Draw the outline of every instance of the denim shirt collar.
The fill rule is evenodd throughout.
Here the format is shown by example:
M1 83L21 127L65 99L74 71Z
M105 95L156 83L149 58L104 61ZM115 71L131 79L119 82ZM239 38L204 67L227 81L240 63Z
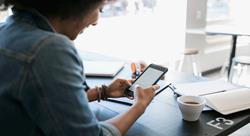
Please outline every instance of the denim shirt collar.
M52 32L56 32L52 25L50 24L49 20L35 9L31 8L23 9L25 8L19 8L13 7L12 10L14 17L17 17L17 19L20 19L28 22L32 24L37 26L39 28L43 30L49 31Z

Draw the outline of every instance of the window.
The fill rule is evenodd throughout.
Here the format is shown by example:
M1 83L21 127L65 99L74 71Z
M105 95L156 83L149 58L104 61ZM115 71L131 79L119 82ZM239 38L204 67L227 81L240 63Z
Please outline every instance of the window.
M250 6L250 1L246 0L207 0L207 21L226 21L224 20L230 21L230 23L238 24L242 24L247 25L250 23L250 18L246 16L250 11L249 4Z
M135 14L148 12L152 12L156 5L157 1L158 0L117 0L117 2L106 5L103 10L102 17L109 17L125 15L131 14Z
M208 0L207 3L207 21L211 21L226 20L230 18L230 0Z
M174 59L179 52L184 48L185 40L186 7L186 0L120 0L115 3L108 5L103 8L103 12L99 21L98 25L88 29L74 41L80 50L96 52L129 60L137 61L138 60L143 60L148 62L161 63L165 64Z
M241 25L248 26L249 26L250 22L250 16L249 18L248 14L250 11L249 5L250 7L250 1L248 0L231 0L230 3L230 9L231 17L234 23Z

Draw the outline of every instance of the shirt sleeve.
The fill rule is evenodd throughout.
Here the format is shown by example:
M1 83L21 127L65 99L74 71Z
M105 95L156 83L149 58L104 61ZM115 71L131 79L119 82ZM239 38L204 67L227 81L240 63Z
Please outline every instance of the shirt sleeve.
M114 126L110 124L103 122L100 123L102 129L103 135L106 136L121 136L121 134L119 130Z
M25 90L21 95L24 108L34 122L42 131L45 135L62 136L87 136L108 135L113 136L120 135L116 127L110 124L103 123L99 123L91 111L88 104L88 100L85 92L86 86L84 86L85 78L83 75L83 70L82 63L72 43L66 38L58 36L53 36L44 40L36 51L34 60L32 66L28 67L32 73L28 75L30 80Z

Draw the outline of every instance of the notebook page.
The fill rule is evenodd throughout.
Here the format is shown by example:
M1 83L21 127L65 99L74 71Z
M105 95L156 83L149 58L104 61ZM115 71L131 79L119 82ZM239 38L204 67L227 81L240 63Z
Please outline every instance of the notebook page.
M207 102L207 105L220 113L225 115L250 108L250 88L238 88L240 89L236 89L229 91L223 92L207 95L204 96Z
M222 80L214 80L210 81L204 81L191 83L175 84L176 89L176 93L180 94L181 95L196 95L196 96L200 95L204 95L212 93L219 92L227 90L229 90L233 89L238 88L238 87L230 83L226 82Z

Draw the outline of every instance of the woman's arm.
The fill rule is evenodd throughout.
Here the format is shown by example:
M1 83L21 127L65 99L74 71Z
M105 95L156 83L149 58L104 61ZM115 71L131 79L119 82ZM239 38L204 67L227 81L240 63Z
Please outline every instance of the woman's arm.
M135 92L135 104L131 106L131 108L126 112L106 121L104 121L113 125L119 130L123 136L132 125L144 112L147 106L149 105L153 98L155 94L155 90L159 89L159 85L155 85L148 88L144 89L138 86ZM125 92L127 88L130 84L127 80L121 79L117 79L108 86L102 85L101 87L97 87L87 90L87 94L89 101L99 100L101 99L105 99L109 97L120 97L125 96L124 90Z
M87 95L89 102L96 100L100 101L102 99L113 98L124 97L126 96L126 92L125 94L126 89L130 84L130 82L124 79L115 79L109 86L103 85L102 85L99 87L92 88L87 91Z
M98 93L96 89L97 88L92 88L87 91L87 95L89 102L93 101L98 100Z
M139 117L143 114L145 110L152 100L153 99L155 90L159 89L159 87L158 85L154 85L154 86L144 89L143 89L140 87L137 88L135 95L135 104L126 112L115 117L105 122L110 123L116 127L117 127L121 134L124 135L127 131Z
M113 125L120 131L121 135L124 135L127 131L134 123L144 112L146 108L147 107L142 107L141 105L137 104L135 105L133 105L128 111L113 118L106 121L107 123L111 123Z

